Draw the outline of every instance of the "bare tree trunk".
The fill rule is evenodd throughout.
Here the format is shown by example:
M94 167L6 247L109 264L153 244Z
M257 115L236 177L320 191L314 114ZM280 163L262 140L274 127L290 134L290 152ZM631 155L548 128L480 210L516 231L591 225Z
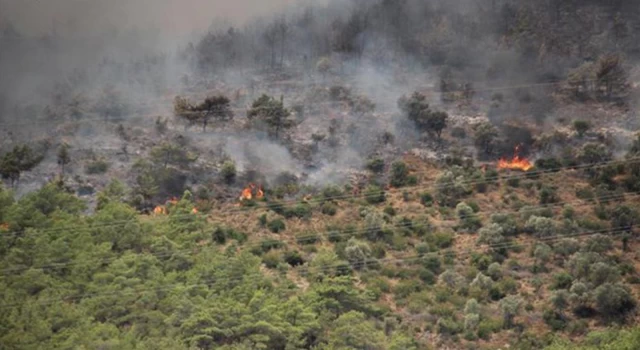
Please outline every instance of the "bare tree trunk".
M282 35L281 48L280 66L281 70L283 68L283 64L285 51L285 43L286 35L283 31Z
M276 61L275 54L275 44L274 44L272 45L271 46L271 61L270 65L271 69L274 69L275 65L275 59Z

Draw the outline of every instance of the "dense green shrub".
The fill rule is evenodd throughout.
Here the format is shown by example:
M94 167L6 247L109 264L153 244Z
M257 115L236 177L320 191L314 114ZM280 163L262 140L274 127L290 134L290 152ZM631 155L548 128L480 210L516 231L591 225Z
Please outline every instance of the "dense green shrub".
M451 247L454 241L454 234L449 232L438 232L434 234L433 233L431 243L440 248L443 249Z
M86 164L85 171L86 173L91 175L102 174L106 173L109 167L109 163L107 161L100 159L96 160L94 160Z
M377 204L385 202L386 198L386 196L384 190L378 186L374 185L370 185L365 189L364 194L364 196L367 202L368 202L372 204Z
M540 197L540 204L548 204L555 203L559 201L559 198L557 194L557 189L553 187L547 186L543 186L539 193Z
M426 284L431 285L435 284L437 277L431 270L423 268L424 269L420 269L419 276L420 280Z
M267 214L261 214L258 218L258 222L261 227L266 227L267 223L268 223Z
M563 271L563 272L558 273L553 276L553 281L551 285L551 289L567 289L572 285L573 281L573 276L572 276L568 273Z
M482 225L480 218L476 216L472 207L468 205L464 202L460 202L456 207L456 214L459 219L458 231L471 232L479 229Z
M326 186L322 191L322 195L325 200L329 200L338 199L344 195L342 190L337 186L333 185L329 185L331 186Z
M436 196L439 203L445 206L452 207L456 205L462 199L472 193L468 183L466 183L464 177L456 174L452 171L446 171L436 179L436 188L437 192Z
M463 328L461 324L450 318L440 318L437 323L438 332L443 335L454 335L462 332Z
M272 250L263 255L262 260L266 267L271 269L275 269L282 261L282 256L280 252L273 250Z
M226 183L231 184L235 182L237 172L235 163L232 161L225 161L222 166L220 172L220 174L223 179Z
M586 132L590 129L590 124L588 121L580 120L575 120L572 125L574 129L579 137L583 137Z
M615 284L605 283L595 289L594 294L595 303L598 312L609 319L620 319L636 307L636 302L628 287L621 284Z
M320 237L318 233L306 231L306 232L299 233L296 237L296 242L301 245L310 245L315 244L320 241Z
M502 234L506 236L513 236L517 234L518 228L515 216L512 214L505 214L497 213L491 215L490 220L493 223L499 225L502 230Z
M304 260L298 251L292 250L285 252L284 257L284 261L288 264L293 267L298 266L304 264Z
M396 188L399 188L408 185L408 181L409 171L407 166L404 162L400 161L395 161L397 162L392 163L391 169L390 180L390 185Z
M439 255L436 253L427 253L422 259L422 265L427 269L431 271L435 274L439 274L441 271L441 263Z
M420 194L420 200L421 204L427 207L429 207L433 205L434 200L433 196L429 193L427 192L423 192L425 193Z
M330 202L324 202L321 208L321 212L326 215L333 216L337 213L337 206L334 204Z
M267 228L272 232L275 233L279 233L285 230L286 226L283 220L279 219L274 219L267 224Z
M367 162L366 168L375 173L381 173L384 171L385 165L384 160L383 160L379 158L376 158L371 160Z
M485 340L489 340L492 334L497 332L502 329L503 325L499 320L485 319L480 322L478 326L478 337Z
M290 208L285 208L284 213L285 218L294 218L292 217L301 218L307 218L311 217L311 212L312 214L311 207L307 204L300 203Z
M541 158L535 161L535 167L540 170L552 172L556 172L561 170L563 166L562 162L556 158Z
M548 237L554 235L556 231L556 227L555 222L551 219L544 217L535 216L531 216L527 221L525 225L525 229L529 232L539 237Z
M560 331L566 328L567 324L566 318L556 311L548 309L543 312L543 319L548 326L554 331Z
M391 206L386 206L383 211L386 215L391 216L395 216L396 214L396 210Z

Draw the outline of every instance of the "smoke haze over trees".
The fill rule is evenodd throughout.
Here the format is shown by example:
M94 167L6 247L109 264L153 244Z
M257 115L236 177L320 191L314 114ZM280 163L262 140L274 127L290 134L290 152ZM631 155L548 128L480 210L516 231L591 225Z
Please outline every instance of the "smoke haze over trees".
M640 149L640 7L636 1L599 0L0 0L0 273L0 347L16 348L220 349L390 349L457 348L573 349L568 342L582 340L586 346L636 347L638 330L599 331L613 325L637 325L639 229Z

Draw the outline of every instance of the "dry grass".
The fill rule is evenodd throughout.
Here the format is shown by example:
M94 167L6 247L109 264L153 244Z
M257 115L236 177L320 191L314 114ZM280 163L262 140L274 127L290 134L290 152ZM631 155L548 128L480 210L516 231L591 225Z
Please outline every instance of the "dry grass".
M320 213L319 204L312 202L313 213L309 219L286 219L286 231L275 235L259 225L258 217L266 213L270 221L279 216L269 211L262 202L257 207L238 210L237 203L222 204L209 215L210 222L224 224L249 235L249 246L266 237L286 241L288 248L304 252L309 250L296 242L296 234L303 232L315 232L325 237L327 226L344 227L351 224L361 229L363 223L359 212L361 207L370 205L361 198L352 198L337 201L338 212L333 217ZM518 213L514 204L540 206L538 191L535 186L536 182L557 186L558 203L549 205L557 215L561 213L564 203L571 203L579 217L595 220L589 207L593 204L576 198L576 190L590 184L576 172L568 171L544 175L537 179L522 179L519 187L510 187L503 181L490 187L487 193L478 193L469 198L477 203L480 208L478 215L486 225L492 213ZM504 274L516 279L518 293L526 296L526 302L533 306L533 311L524 311L516 320L527 324L527 331L542 335L550 330L542 318L542 312L548 305L552 291L547 288L553 275L563 269L553 262L547 263L548 271L534 275L529 269L534 263L529 251L536 241L534 237L522 234L513 240L525 248L519 253L511 252L509 258L518 262L523 268L519 271L508 271L504 264ZM438 232L456 226L458 221L454 215L448 220L439 213L437 205L431 208L425 207L419 202L419 193L425 192L439 174L439 170L432 164L421 161L416 157L404 156L412 172L420 174L420 185L415 188L394 189L387 191L387 202L373 207L381 213L385 206L392 206L396 212L396 218L404 216L410 218L427 217ZM483 247L477 245L477 233L465 234L456 234L452 250L459 257L455 262L455 270L464 276L471 264L470 253L483 251ZM411 314L403 307L399 307L392 292L382 294L378 302L390 308L393 312L407 316L407 320L412 327L423 328L424 319ZM513 331L502 331L493 335L490 341L479 340L475 343L481 348L494 349L503 348L517 337ZM621 252L620 242L616 242L615 254L625 261L632 261L637 271L640 271L640 259L635 255L640 243L633 241L629 252ZM397 251L387 248L387 258L415 255L413 247L422 240L418 237L408 237L406 251ZM292 268L286 275L303 291L309 288L310 282ZM498 302L489 302L483 308L484 317L501 318ZM542 278L544 285L537 293L532 282L534 277ZM385 279L392 291L401 280L377 276ZM336 246L323 238L316 244L316 248ZM368 285L358 278L356 273L356 286L364 291ZM462 307L454 305L458 319L463 319ZM640 285L631 285L634 294L640 298ZM416 269L416 266L398 263L396 268ZM313 258L313 253L303 253L306 262ZM439 344L437 336L427 341L432 345ZM627 198L625 202L637 206L639 202ZM409 201L402 198L405 190L411 195ZM517 197L516 202L507 201L507 197ZM526 182L533 182L533 187L527 188ZM593 330L603 326L593 323ZM264 269L265 273L270 274L275 272ZM147 220L162 220L159 218L150 218Z

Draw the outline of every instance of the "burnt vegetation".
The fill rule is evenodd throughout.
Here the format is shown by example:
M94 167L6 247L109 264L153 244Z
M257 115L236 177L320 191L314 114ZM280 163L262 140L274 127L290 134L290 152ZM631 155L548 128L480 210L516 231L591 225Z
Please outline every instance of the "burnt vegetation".
M638 347L637 304L639 293L640 151L639 116L640 8L632 1L334 0L281 8L237 22L218 19L189 39L156 37L122 26L122 31L98 30L96 36L72 36L95 25L56 22L56 29L35 35L23 24L0 18L0 228L0 342L2 348L199 349L493 349L506 346L517 349L634 349Z

